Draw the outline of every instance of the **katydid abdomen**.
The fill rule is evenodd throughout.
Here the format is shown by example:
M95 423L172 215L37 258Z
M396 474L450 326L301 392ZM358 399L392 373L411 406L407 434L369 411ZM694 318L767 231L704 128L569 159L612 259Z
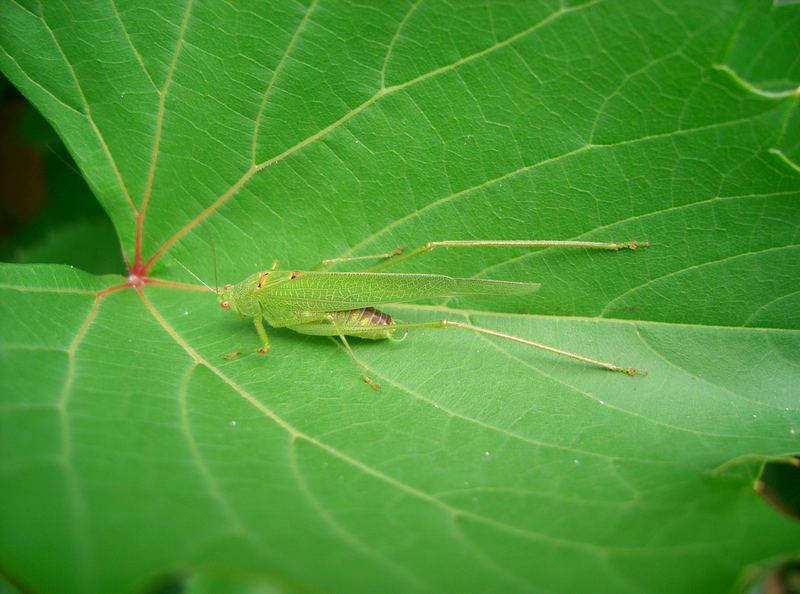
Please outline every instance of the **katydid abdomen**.
M325 319L294 325L286 327L299 333L322 336L335 336L344 335L375 340L391 338L397 329L393 327L393 321L390 315L371 307L366 307L357 309L329 312L326 315Z

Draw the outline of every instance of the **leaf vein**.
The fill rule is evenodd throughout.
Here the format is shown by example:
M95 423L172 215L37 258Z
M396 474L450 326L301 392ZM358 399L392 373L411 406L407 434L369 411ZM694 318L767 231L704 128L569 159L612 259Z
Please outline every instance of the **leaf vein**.
M488 343L508 357L546 377L607 408L623 415L638 419L649 424L666 428L678 432L691 434L700 437L710 437L714 438L750 440L754 439L761 440L766 439L762 436L750 435L735 435L701 432L660 421L620 407L598 399L574 385L545 372L539 367L530 363L515 355L483 335L479 335L480 339Z
M76 73L71 63L64 52L54 32L45 19L43 11L43 6L40 6L40 13L38 17L54 44L57 50L64 62L79 94L84 108L84 115L93 131L113 171L120 188L126 201L134 216L137 216L137 209L132 200L109 147L93 118L90 106L84 93Z
M150 83L154 90L158 91L158 88L146 67L139 53L133 43L116 4L116 0L109 0L113 13L119 24L124 37L131 50L131 53L138 63L143 73Z
M537 447L556 450L583 456L599 458L606 461L624 461L645 463L649 464L662 462L658 460L614 456L600 453L595 451L542 441L480 420L460 413L392 379L370 366L362 360L362 364L369 373L377 377L383 382L391 385L415 399L428 405L452 418L456 418L466 422L503 435L513 440L519 441ZM461 313L462 317L469 318L466 314ZM337 343L343 351L344 347Z
M619 295L608 303L604 309L600 312L599 317L605 317L613 306L618 302L630 294L647 287L657 282L682 274L691 270L698 270L708 266L730 261L742 258L771 252L795 249L800 247L800 246L792 244L792 245L777 246L753 251L743 252L736 254L726 256L722 258L707 261L651 278L645 282L632 287Z
M79 483L79 479L72 462L73 451L72 432L67 414L74 381L76 353L78 348L93 322L99 310L102 297L97 294L87 314L77 330L67 349L67 367L64 382L56 404L56 408L59 422L60 450L59 463L64 470L67 487L67 494L71 510L70 516L73 532L76 536L78 551L78 571L81 583L86 584L90 582L94 573L95 558L87 528L87 514L86 503Z
M274 69L261 99L254 125L251 147L251 163L254 168L257 163L257 142L260 125L265 111L270 93L299 37L309 19L317 4L318 0L312 0L307 7L294 32L283 54Z
M152 152L146 181L140 208L136 215L135 232L135 258L134 265L138 271L141 261L142 236L147 207L151 195L160 146L165 110L165 105L169 88L172 82L179 55L184 44L185 35L193 4L193 0L187 0L174 50L162 88L158 91L159 101L154 135Z
M302 472L297 458L296 439L291 439L289 446L290 468L301 493L305 496L310 505L320 518L339 539L351 547L364 557L376 562L396 575L408 584L412 584L416 590L430 591L420 579L400 565L394 562L376 549L366 544L351 532L326 509L315 495Z
M723 196L717 196L707 199L679 205L675 205L645 213L638 214L612 222L614 223L596 226L568 239L573 240L590 239L594 233L615 227L676 211L694 208L694 207L712 204L716 202L752 198L765 198L793 196L798 192L790 191L772 193ZM540 257L549 250L554 248L544 248L533 251L529 251L513 258L506 259L486 267L475 273L473 277L478 278L493 270L506 265L525 260ZM648 238L644 238L653 247L654 243ZM445 306L450 300L449 298L444 301Z

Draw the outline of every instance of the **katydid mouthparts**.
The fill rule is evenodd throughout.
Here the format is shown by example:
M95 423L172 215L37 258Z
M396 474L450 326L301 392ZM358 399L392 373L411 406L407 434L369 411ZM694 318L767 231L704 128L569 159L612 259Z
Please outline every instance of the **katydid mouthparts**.
M271 347L263 322L264 318L273 328L286 328L302 334L337 337L350 357L359 368L364 381L375 389L381 387L367 375L365 366L355 355L347 340L347 336L375 340L401 340L409 329L455 327L510 340L583 362L607 370L633 375L641 372L632 367L623 367L513 335L448 319L411 323L394 321L390 315L374 307L388 303L399 303L431 298L455 296L522 296L539 289L539 283L452 277L437 274L389 273L379 271L412 257L439 247L513 246L520 247L571 247L605 250L635 249L648 244L632 241L621 243L533 240L468 240L464 241L434 241L404 253L398 248L382 254L324 260L307 271L279 270L277 261L271 269L255 273L236 284L227 284L217 292L220 306L242 319L251 318L262 344L255 352L265 354ZM379 260L378 264L362 272L345 272L320 270L336 263L358 260ZM225 356L229 360L244 351L238 350Z

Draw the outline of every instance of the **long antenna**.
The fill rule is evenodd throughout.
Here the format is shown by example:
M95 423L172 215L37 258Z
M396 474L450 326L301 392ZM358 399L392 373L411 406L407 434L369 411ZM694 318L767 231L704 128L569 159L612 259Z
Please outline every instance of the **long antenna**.
M54 149L49 142L48 142L41 145L45 148L53 155L65 165L78 177L82 179L85 179L82 173L77 169L75 165L69 161Z
M215 244L213 238L211 241L212 253L214 268L215 291L218 295L220 293L219 289L218 276L217 257L216 255Z
M194 278L210 291L214 292L218 294L218 291L215 291L207 284L188 268L173 256L171 256L173 260Z

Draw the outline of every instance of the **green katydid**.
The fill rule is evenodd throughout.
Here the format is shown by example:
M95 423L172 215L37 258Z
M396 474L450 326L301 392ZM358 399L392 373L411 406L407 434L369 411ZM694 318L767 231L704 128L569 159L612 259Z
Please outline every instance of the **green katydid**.
M347 336L376 340L397 338L397 332L417 328L461 328L514 341L571 358L612 371L635 375L638 370L594 359L520 337L465 323L446 319L414 323L396 322L387 314L374 308L378 305L449 296L475 296L480 295L519 296L529 294L540 287L538 283L450 277L436 274L388 273L379 271L406 259L439 247L515 246L520 247L572 247L607 250L636 249L638 242L610 243L574 241L521 240L469 240L463 241L433 241L403 254L399 247L385 254L324 260L307 271L277 270L278 262L274 263L272 269L255 273L236 284L226 284L218 294L220 306L241 318L252 318L262 346L255 350L263 354L269 350L270 344L263 320L276 328L284 327L299 333L339 338L346 351L359 368L364 381L377 390L380 386L367 375L365 367L354 354L347 340ZM378 258L382 262L362 272L341 272L318 270L337 263ZM232 358L242 351L236 351L224 357Z

